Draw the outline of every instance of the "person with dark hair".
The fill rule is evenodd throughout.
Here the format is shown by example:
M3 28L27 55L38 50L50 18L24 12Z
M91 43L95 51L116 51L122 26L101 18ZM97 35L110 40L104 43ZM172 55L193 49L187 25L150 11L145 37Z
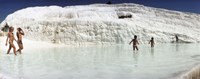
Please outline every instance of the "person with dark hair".
M150 45L151 43L151 47L154 47L155 44L153 36L149 42Z
M7 54L9 54L11 49L13 48L13 51L16 56L17 54L16 53L16 49L13 42L15 40L16 42L16 40L13 33L14 29L13 27L9 27L9 30L6 41L6 47L7 45L8 40L9 42L9 48L7 52Z
M3 32L8 32L9 28L9 26L7 22L6 22L5 26L1 29Z
M139 46L139 43L137 39L137 37L138 36L134 35L134 40L133 38L129 44L131 44L133 41L133 50L135 50L135 49L139 50L137 46L137 43Z
M179 41L178 35L175 35L176 43L180 42Z
M22 37L24 34L23 30L21 28L17 28L17 33L16 34L18 39L17 44L18 42L19 49L16 51L19 52L21 55L21 51L23 48Z

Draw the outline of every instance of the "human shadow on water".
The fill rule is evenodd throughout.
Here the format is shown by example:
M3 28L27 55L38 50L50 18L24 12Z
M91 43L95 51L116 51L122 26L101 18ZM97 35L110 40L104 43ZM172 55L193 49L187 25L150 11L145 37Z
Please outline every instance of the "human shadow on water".
M134 64L135 67L138 67L138 60L139 52L137 51L133 51Z

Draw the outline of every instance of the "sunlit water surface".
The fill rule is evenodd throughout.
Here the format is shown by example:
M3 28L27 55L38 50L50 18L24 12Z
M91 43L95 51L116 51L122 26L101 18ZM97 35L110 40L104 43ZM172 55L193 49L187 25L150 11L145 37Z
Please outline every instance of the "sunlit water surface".
M0 53L0 73L10 77L14 79L165 79L174 78L186 72L199 63L200 57L200 44L157 44L153 49L148 45L139 45L139 51L132 52L132 46L124 45L102 46L91 46L83 47L85 46L75 47L57 47L57 48L24 50L22 55L14 56L14 54L7 55L4 51Z

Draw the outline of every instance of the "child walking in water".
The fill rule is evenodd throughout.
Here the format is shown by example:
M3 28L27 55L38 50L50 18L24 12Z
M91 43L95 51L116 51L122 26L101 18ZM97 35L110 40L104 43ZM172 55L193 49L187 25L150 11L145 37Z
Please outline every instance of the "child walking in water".
M13 48L13 51L16 56L17 54L16 53L16 49L13 42L15 40L16 42L16 40L13 33L14 29L13 27L9 27L9 30L8 35L6 41L6 47L7 45L8 40L9 42L9 48L7 52L7 54L9 54L11 49Z
M150 45L151 43L151 47L154 47L155 44L153 36L149 42Z
M139 50L137 46L137 43L139 46L139 43L137 39L137 37L138 36L134 35L134 39L131 39L133 40L129 43L130 45L133 41L133 50L137 49L138 50Z
M21 55L21 51L23 48L22 37L24 34L23 30L21 28L17 28L17 33L16 34L18 39L17 44L18 42L19 49L16 51L19 52Z

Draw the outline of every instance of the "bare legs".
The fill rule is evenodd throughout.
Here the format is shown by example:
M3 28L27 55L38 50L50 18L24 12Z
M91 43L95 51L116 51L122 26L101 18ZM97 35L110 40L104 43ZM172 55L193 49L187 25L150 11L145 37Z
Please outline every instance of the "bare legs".
M16 49L14 45L15 44L11 44L10 43L9 48L7 52L7 54L9 54L11 49L13 48L13 51L16 56L17 54L16 53Z
M17 51L18 52L21 54L21 50L23 49L23 45L22 44L18 44L19 48Z
M139 50L137 46L133 46L133 50L135 51L136 50L134 49Z
M9 48L7 52L7 54L9 54L11 49L11 46L9 46Z

